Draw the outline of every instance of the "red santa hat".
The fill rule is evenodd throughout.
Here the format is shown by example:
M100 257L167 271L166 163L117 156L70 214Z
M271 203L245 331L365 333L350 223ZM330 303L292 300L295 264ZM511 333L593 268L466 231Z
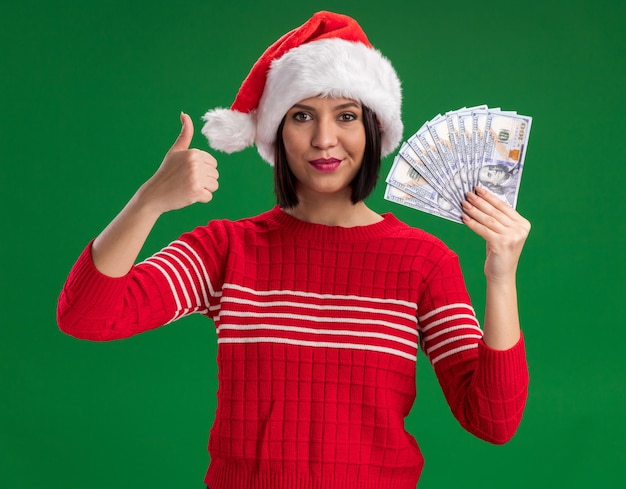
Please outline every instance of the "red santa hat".
M313 96L343 97L356 100L368 107L376 114L382 133L382 157L390 154L400 142L403 129L401 118L401 88L399 79L390 62L370 44L364 32L355 20L345 15L322 11L317 13L301 26L287 33L269 47L257 61L242 84L230 109L218 108L209 111L202 117L205 122L202 132L207 138L212 148L229 153L240 151L255 144L262 158L272 165L274 164L274 146L277 130L285 114L295 103Z

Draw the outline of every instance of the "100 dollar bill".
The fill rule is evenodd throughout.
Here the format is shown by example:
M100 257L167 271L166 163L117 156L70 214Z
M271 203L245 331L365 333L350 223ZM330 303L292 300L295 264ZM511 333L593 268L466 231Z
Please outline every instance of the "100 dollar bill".
M514 208L516 207L518 192L524 163L524 159L532 120L527 117L501 113L492 116L490 127L485 137L485 148L480 166L477 171L476 177L477 185L487 189Z
M413 198L407 200L400 192L390 193L395 197L394 201L422 210L428 209L427 212L459 222L461 219L461 213L459 209L455 204L444 197L431 186L427 180L400 155L396 155L391 170L386 180L389 185ZM397 200L403 198L403 203Z

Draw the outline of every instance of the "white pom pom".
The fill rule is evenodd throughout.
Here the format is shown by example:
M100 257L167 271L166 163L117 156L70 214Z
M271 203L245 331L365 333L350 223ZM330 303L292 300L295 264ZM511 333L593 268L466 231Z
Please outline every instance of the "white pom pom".
M240 151L254 144L256 129L256 118L254 113L243 113L222 108L217 108L207 112L203 117L205 123L202 129L202 134L207 137L210 146L215 149L229 153Z

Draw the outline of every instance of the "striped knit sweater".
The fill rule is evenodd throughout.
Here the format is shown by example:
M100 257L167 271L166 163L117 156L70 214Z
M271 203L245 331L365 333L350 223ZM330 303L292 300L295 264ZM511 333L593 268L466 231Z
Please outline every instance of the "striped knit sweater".
M526 399L528 379L523 340L506 352L487 348L470 302L456 256L439 240L420 230L409 227L387 213L379 224L352 228L332 227L302 222L276 208L259 216L238 221L214 221L187 234L132 269L125 278L108 278L95 270L88 246L72 269L59 300L57 315L61 330L75 337L98 341L126 338L196 312L208 316L216 325L218 348L218 407L209 440L211 462L204 481L213 489L357 489L415 489L424 460L415 440L405 431L404 420L416 399L416 356L420 347L430 361L453 413L465 429L494 444L509 441L519 424Z

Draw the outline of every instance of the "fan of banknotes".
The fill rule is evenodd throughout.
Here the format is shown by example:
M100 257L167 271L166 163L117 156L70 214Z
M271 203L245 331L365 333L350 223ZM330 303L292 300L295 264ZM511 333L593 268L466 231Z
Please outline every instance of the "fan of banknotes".
M401 146L386 180L385 199L453 221L461 223L462 208L461 203L468 191L472 191L478 186L485 188L515 208L532 119L514 112L480 106L448 112L427 122Z

